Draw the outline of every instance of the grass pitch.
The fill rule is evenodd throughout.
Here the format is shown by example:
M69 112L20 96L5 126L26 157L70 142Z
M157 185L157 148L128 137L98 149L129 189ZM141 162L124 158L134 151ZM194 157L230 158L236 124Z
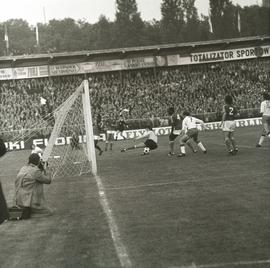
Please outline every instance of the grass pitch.
M270 171L270 142L266 141L263 148L254 148L261 131L259 127L237 129L236 137L240 151L236 156L229 156L226 152L221 131L210 131L201 133L201 139L209 152L205 155L200 152L194 154L188 150L186 158L168 157L168 137L159 137L159 148L146 156L142 156L142 149L120 153L120 148L131 145L132 141L116 141L112 151L105 152L98 160L99 175L103 185L107 203L117 229L117 239L112 239L112 227L101 203L95 178L86 176L58 179L45 189L49 206L55 209L54 215L47 218L34 218L26 221L10 222L0 225L0 266L4 268L19 267L121 267L121 257L117 251L119 240L124 246L132 267L166 267L170 268L195 267L205 268L210 267L270 267L270 220L269 199L270 185L269 181ZM29 151L10 153L0 161L1 171L1 180L8 203L12 204L14 178L19 169L26 161Z

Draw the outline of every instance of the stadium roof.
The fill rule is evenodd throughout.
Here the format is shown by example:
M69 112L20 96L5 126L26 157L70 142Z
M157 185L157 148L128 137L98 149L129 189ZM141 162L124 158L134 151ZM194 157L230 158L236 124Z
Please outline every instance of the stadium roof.
M270 36L263 35L263 36L246 37L229 39L215 40L195 42L181 43L169 44L165 44L150 46L135 47L121 48L101 50L92 50L72 52L50 53L25 55L13 56L8 56L0 57L0 68L2 67L5 61L7 65L11 62L16 65L20 62L28 65L27 63L32 64L43 62L61 62L65 63L67 62L82 61L86 59L91 60L91 59L116 58L122 58L126 57L130 55L137 56L150 54L159 55L170 54L170 52L181 51L196 52L204 49L204 48L209 50L210 47L215 48L224 48L224 46L227 48L240 47L244 45L253 45L259 46L265 44L270 44Z

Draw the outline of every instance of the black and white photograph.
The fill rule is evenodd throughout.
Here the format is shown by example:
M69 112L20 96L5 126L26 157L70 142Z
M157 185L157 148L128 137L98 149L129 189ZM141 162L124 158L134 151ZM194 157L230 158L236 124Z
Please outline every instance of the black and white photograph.
M0 11L0 268L270 268L270 0L10 0L1 0Z

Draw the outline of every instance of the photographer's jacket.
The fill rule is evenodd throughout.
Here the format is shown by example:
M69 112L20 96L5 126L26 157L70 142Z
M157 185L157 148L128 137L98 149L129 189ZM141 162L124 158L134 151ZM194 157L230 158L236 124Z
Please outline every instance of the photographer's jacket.
M50 176L46 175L44 171L42 171L35 165L31 163L27 165L22 167L17 176L15 183L15 201L16 205L24 207L42 208L44 204L44 197L43 184L50 184L51 180Z

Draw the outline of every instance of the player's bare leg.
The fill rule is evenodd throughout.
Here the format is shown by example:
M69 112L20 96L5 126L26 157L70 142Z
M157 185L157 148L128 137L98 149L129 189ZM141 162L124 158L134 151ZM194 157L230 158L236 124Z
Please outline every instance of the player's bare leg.
M140 148L144 148L145 146L146 145L142 142L140 143L130 147L121 149L121 152L125 152L129 150L132 150Z
M102 155L103 151L99 146L98 144L98 140L95 140L94 142L95 148L99 151L99 155Z
M226 131L222 132L224 133L224 140L227 150L229 154L233 154L234 149L233 151L233 149L231 140L229 134L231 132Z
M169 143L170 151L168 155L171 156L173 156L175 154L174 151L174 141L169 141Z
M205 153L207 152L207 151L202 142L200 141L199 140L197 144L198 146L204 154Z
M180 139L180 154L178 154L178 157L184 157L186 154L185 145L190 138L189 136L185 135Z
M190 140L189 139L186 143L193 153L197 153L197 151L193 146Z
M203 144L199 139L198 141L198 133L194 134L193 138L192 136L193 139L197 144L200 149L203 153L207 153L207 151Z
M232 132L229 133L229 138L230 138L234 153L235 154L239 151L236 141L234 137L234 133Z
M263 144L266 136L265 135L263 132L262 135L260 137L259 141L256 146L257 147L262 147Z

